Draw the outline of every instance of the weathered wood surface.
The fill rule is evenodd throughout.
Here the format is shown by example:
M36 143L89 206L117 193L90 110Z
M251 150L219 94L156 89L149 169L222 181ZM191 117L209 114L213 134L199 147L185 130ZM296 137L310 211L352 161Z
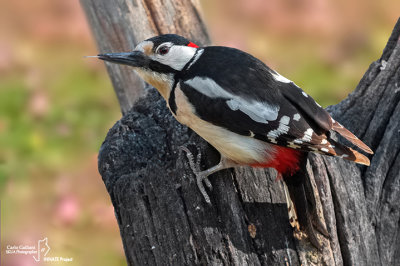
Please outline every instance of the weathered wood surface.
M400 265L399 203L400 193L400 77L400 22L398 22L381 58L372 64L354 92L340 104L328 108L333 117L359 136L376 152L371 158L371 166L367 168L339 159L310 154L308 169L311 186L315 189L317 205L331 235L331 239L320 238L325 248L321 251L316 250L306 241L295 241L288 220L283 185L275 180L275 173L271 170L244 168L222 171L212 176L213 190L209 192L213 206L207 205L199 192L184 155L179 152L179 146L188 144L193 151L197 145L202 151L205 167L215 164L218 160L216 152L186 127L180 125L173 119L160 96L151 88L134 106L109 132L99 154L99 169L111 198L119 225L127 259L129 265L180 265L184 264L265 265L343 265ZM155 20L154 12L140 14L133 11L124 16L111 10L125 1L119 1L111 6L104 1L81 0L86 7L86 12L97 10L89 20L94 20L104 13L122 28L116 35L133 46L139 39L132 39L138 32L134 25L118 24L133 14L146 15ZM104 37L107 41L110 28L91 22L102 52L124 50L111 41L106 48L100 45ZM138 90L139 80L131 83L113 83L117 91ZM198 43L207 43L208 39L204 27L198 27L205 35ZM180 33L181 24L167 30ZM138 7L151 1L144 1L130 7ZM122 73L110 71L111 76ZM128 74L129 68L121 67ZM160 28L167 24L159 22Z

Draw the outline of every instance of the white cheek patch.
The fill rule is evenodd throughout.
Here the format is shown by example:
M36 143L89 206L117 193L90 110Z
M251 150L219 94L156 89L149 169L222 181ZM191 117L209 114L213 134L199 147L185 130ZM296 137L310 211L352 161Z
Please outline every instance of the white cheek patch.
M185 65L190 61L195 54L197 49L192 47L186 46L171 45L169 50L166 54L162 55L158 54L154 54L150 56L151 59L159 62L165 65L167 65L176 70L182 70ZM161 44L164 45L166 44Z
M199 49L195 55L195 57L191 63L190 63L186 69L187 70L198 60L204 51L204 49Z
M213 80L209 78L201 77L196 77L184 82L189 85L199 92L211 98L220 98L227 99L226 103L231 110L235 111L239 110L249 116L253 120L260 123L268 123L268 121L273 121L277 119L280 107L276 105L271 105L267 103L263 102L259 102L254 100L248 101L241 98L225 90L220 86Z

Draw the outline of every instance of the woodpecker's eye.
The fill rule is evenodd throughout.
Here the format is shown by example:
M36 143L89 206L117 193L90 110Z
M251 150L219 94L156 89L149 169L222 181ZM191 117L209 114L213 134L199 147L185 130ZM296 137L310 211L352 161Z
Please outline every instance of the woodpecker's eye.
M158 52L160 55L164 55L168 53L169 51L169 47L167 46L163 46L162 48L161 46L158 50Z

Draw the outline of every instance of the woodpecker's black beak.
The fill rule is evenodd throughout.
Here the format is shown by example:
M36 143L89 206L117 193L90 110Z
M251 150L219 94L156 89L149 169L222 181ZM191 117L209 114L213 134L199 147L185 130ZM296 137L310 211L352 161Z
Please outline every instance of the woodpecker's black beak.
M114 63L132 66L135 67L144 67L148 66L149 59L143 52L137 51L132 51L134 52L124 53L113 53L99 54L97 57L102 60Z

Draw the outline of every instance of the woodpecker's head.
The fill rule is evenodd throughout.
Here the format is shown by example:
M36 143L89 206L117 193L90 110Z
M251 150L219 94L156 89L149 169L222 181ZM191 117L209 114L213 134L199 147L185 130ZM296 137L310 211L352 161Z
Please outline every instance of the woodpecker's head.
M135 48L132 52L122 53L111 53L99 54L98 58L109 62L127 65L134 67L135 71L147 82L158 89L164 98L167 98L174 82L174 75L183 69L187 63L191 60L196 53L198 46L181 36L173 34L167 34L154 37L141 42Z

